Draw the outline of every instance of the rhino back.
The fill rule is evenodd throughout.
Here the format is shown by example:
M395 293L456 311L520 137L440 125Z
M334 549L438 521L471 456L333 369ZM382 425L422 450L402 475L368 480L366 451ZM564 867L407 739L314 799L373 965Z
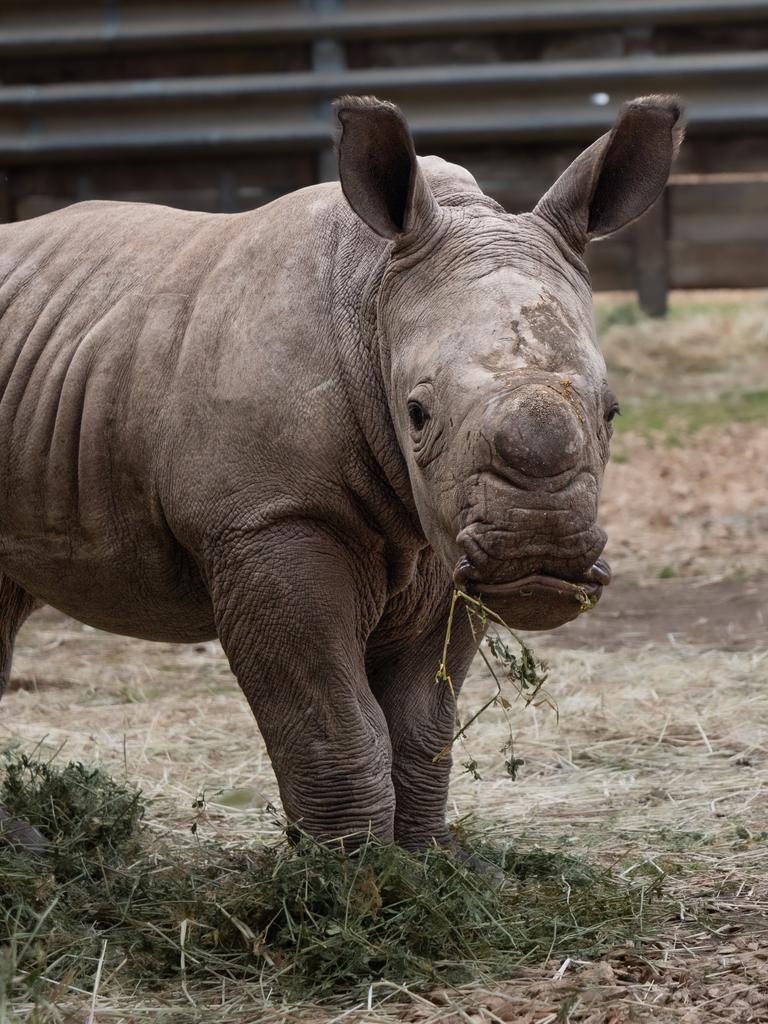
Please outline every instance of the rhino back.
M167 625L164 638L175 639L212 634L211 606L191 548L210 525L205 519L225 513L246 494L257 520L307 505L307 471L326 485L344 461L343 447L351 442L333 421L339 411L337 360L330 340L333 314L327 299L331 256L323 250L338 204L333 186L301 192L253 213L233 216L196 214L137 204L87 203L0 230L0 567L38 596L93 625L146 636L160 617Z

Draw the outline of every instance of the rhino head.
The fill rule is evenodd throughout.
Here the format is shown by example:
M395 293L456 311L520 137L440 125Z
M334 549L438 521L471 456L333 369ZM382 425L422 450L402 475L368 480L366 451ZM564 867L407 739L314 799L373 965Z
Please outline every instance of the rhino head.
M528 214L509 215L482 193L469 172L434 157L417 158L407 122L396 106L370 98L338 100L340 181L349 206L375 232L392 243L379 292L376 324L384 385L397 439L407 465L414 502L424 534L449 569L457 586L477 594L513 628L553 628L571 619L599 597L611 574L601 556L607 537L597 522L599 495L618 403L607 384L605 363L597 345L589 277L583 258L587 242L612 234L641 216L663 191L682 131L677 100L653 95L625 104L611 130L583 152Z

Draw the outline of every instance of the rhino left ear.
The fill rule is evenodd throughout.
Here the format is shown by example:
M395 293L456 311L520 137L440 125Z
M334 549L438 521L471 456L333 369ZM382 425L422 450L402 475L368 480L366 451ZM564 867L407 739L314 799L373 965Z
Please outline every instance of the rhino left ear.
M632 100L623 106L612 129L581 154L567 169L534 208L534 212L554 225L575 250L582 252L589 241L610 235L639 218L657 199L665 186L673 160L684 134L681 104L676 97L655 95Z
M438 214L438 205L419 166L411 133L403 114L394 104L371 97L344 97L334 102L334 109L340 128L337 144L341 187L350 206L359 217L380 236L390 239L421 230Z

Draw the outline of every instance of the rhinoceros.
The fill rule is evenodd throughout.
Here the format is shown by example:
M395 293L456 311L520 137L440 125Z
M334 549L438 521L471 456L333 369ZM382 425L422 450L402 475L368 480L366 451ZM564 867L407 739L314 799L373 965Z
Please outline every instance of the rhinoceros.
M454 585L479 597L512 627L551 629L573 618L609 581L597 505L617 406L596 341L585 245L636 220L662 192L681 133L680 105L672 97L650 96L626 103L609 131L578 156L529 214L509 215L480 189L470 172L435 157L417 158L407 121L395 104L352 96L335 102L340 182L307 187L254 211L226 216L122 202L87 202L0 229L0 692L9 675L14 637L26 617L43 602L101 630L158 641L197 642L218 637L266 741L287 819L323 842L372 836L411 848L449 841L446 810L450 757L436 758L454 729L454 696L435 680ZM457 691L479 643L464 616L455 617L448 668Z

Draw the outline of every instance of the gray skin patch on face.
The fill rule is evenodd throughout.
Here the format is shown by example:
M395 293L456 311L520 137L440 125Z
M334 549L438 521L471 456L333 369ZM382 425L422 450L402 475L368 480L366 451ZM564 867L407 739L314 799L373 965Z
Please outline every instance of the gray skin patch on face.
M570 362L575 365L582 356L586 333L584 327L580 327L576 317L552 294L546 289L541 289L539 301L522 305L518 316L509 324L516 340L515 353L527 365L553 371L553 356L559 367Z
M561 303L545 290L542 294L542 301L534 306L523 306L521 310L521 316L527 318L534 332L547 339L554 346L567 346L578 334L578 326L575 320Z

